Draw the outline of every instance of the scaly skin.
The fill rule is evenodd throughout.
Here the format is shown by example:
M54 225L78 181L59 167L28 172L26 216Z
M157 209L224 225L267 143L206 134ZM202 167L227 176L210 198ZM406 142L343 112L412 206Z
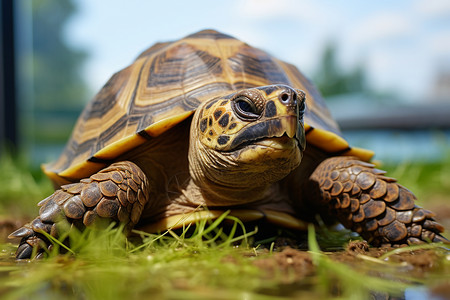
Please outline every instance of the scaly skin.
M50 196L39 203L40 208L39 216L30 223L25 225L11 234L10 238L22 238L16 254L18 259L31 258L33 251L33 247L37 247L36 258L43 257L46 248L51 247L49 241L41 232L45 232L55 237L59 236L55 223L65 218L71 223L81 227L93 225L98 219L108 219L120 222L125 225L126 230L130 230L139 220L144 207L148 201L148 189L149 185L145 174L132 162L126 161L113 164L86 179L82 179L79 183L69 184L62 187Z
M340 222L347 228L358 233L373 246L423 243L424 241L441 242L448 242L441 234L445 229L433 219L434 213L415 205L416 198L412 192L397 183L395 179L384 176L385 172L374 168L373 164L360 161L355 157L333 157L325 160L314 171L309 179L319 188L320 200L321 204L329 209L328 213L337 217Z
M57 236L56 222L65 218L76 227L91 226L98 219L110 219L123 223L129 231L139 220L145 207L144 217L155 211L154 202L168 215L201 206L216 207L266 207L274 202L274 209L293 213L297 211L299 216L315 209L326 210L331 219L337 219L348 228L359 233L373 245L417 243L424 241L446 241L440 234L444 228L434 221L432 213L415 205L415 196L372 165L353 158L340 156L324 159L328 154L311 146L305 151L305 135L303 123L305 93L283 85L274 85L243 90L221 98L214 98L199 107L192 118L188 153L181 151L185 159L179 163L179 153L167 151L167 147L178 151L176 140L185 145L184 133L158 140L151 138L147 146L129 151L121 160L77 183L63 186L51 196L41 202L40 216L10 235L22 239L17 252L17 258L31 258L35 246L39 258L50 244L42 232ZM184 186L175 186L167 184L178 175L182 174ZM152 206L146 205L150 197L149 181L152 181ZM166 195L172 195L169 200L164 199ZM181 128L174 128L179 134ZM126 160L135 161L139 166Z

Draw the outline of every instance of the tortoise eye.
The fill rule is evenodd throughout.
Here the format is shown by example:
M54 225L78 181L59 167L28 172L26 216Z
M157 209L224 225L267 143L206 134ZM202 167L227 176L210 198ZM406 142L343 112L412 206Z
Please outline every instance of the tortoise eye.
M235 98L233 102L233 106L234 110L238 117L242 119L243 120L254 120L258 118L260 114L255 104L252 100L245 96L240 96L236 98Z

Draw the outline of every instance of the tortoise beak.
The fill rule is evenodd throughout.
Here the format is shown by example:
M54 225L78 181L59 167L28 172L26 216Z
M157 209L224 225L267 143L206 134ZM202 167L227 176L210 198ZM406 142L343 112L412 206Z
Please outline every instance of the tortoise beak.
M284 118L282 120L282 125L284 129L285 127L285 131L288 137L291 138L297 137L298 128L297 127L297 118L294 116L290 116L292 117Z
M301 151L304 151L306 147L305 133L304 128L303 120L296 117L296 116L292 116L287 118L282 118L282 127L286 129L285 130L286 135L290 138L295 138Z

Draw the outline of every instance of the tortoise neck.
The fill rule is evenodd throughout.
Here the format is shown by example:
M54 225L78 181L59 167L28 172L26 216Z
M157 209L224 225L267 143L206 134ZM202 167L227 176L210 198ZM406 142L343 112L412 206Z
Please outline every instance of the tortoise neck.
M196 145L199 147L189 149L189 170L193 183L199 190L208 206L232 206L251 203L259 201L267 197L269 189L273 182L267 182L254 180L251 172L251 168L238 167L231 157L217 153L212 153L200 145ZM196 141L191 139L191 143Z
M214 182L207 180L205 180L200 183L196 183L200 188L204 198L207 206L214 207L238 206L251 203L263 202L267 198L270 193L270 185L264 186L260 186L252 188L246 187L234 187L221 185Z
M270 184L254 186L246 180L246 176L245 172L227 175L227 170L219 171L220 170L213 171L212 164L209 164L205 167L204 163L198 163L190 162L190 172L193 184L198 188L208 206L231 206L244 204L259 201L267 195L270 185ZM232 181L227 180L227 176L234 177ZM242 177L239 183L239 177Z

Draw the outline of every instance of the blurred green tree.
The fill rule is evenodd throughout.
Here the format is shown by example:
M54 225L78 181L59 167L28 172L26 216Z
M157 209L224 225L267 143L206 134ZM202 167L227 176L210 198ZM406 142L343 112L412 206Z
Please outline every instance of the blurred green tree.
M45 110L51 111L60 110L74 109L78 110L84 106L87 89L85 83L82 78L80 69L87 55L84 51L69 46L64 38L64 26L66 22L76 9L71 0L32 0L33 60L33 71L35 110Z
M81 68L87 56L86 52L80 49L76 49L68 44L64 36L65 24L76 10L73 0L33 0L31 5L32 11L32 44L33 48L32 61L33 94L34 102L34 129L32 133L35 143L42 144L64 144L67 140L75 121L86 102L87 88L81 73Z
M366 82L366 75L364 67L361 63L353 69L346 71L338 64L337 53L337 46L335 42L329 42L325 48L318 68L316 72L313 76L313 80L318 88L325 97L342 94L351 93L364 93L370 91Z

